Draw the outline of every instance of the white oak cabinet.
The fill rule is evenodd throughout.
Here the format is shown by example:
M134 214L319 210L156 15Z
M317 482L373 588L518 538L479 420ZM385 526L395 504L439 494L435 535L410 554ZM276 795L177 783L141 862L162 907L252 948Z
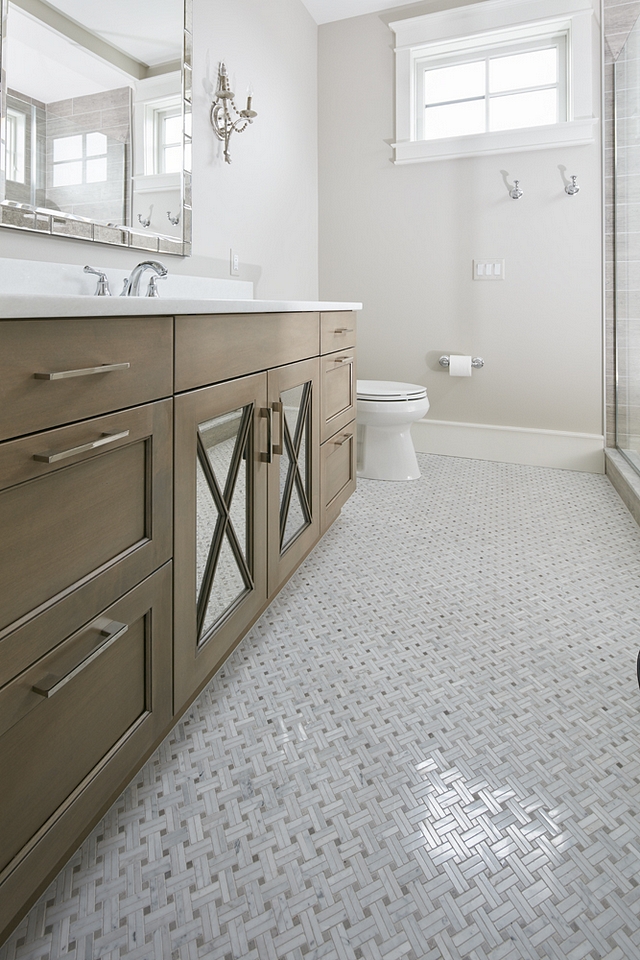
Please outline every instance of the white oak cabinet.
M0 665L0 943L5 938L317 542L355 488L355 316L351 311L0 321Z

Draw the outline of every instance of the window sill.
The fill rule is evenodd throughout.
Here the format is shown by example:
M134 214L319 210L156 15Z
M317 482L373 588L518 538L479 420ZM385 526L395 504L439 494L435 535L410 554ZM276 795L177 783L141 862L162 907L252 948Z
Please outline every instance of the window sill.
M181 175L178 171L174 173L157 174L134 176L135 193L158 192L163 192L172 191L181 187Z
M595 139L595 129L598 119L588 118L544 126L428 141L401 141L392 145L395 151L394 164L402 164L432 161L474 156L482 156L551 148L558 146L572 146L593 143Z

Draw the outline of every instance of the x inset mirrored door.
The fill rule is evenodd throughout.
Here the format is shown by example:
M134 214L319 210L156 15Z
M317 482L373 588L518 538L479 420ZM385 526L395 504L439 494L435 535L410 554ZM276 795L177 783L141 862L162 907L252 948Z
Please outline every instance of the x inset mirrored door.
M266 601L266 502L267 468L266 373L195 391L176 398L175 580L176 706L180 705L200 680L204 681Z
M319 362L315 358L269 371L269 396L273 417L273 459L269 483L269 592L273 591L288 575L317 540L319 533L319 468L318 463L319 429Z

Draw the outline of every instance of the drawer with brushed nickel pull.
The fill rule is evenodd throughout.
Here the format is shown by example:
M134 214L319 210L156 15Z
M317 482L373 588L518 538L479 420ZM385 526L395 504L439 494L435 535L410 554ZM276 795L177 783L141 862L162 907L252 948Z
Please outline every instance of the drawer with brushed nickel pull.
M31 662L46 652L46 646L76 620L78 610L113 601L171 557L172 433L172 400L165 400L0 444L0 643L1 647L0 686L15 654ZM52 621L31 640L19 639L24 622L45 612Z
M135 318L112 318L29 320L3 321L0 325L0 439L18 436L81 419L170 396L173 388L173 366L172 317Z
M356 342L356 315L352 312L334 312L326 313L320 314L321 320L320 324L321 354L332 352L355 346Z
M342 507L356 489L356 424L354 420L321 445L321 488L322 492L321 511L321 531L324 532L338 516Z
M19 902L55 868L71 837L90 827L100 809L120 791L131 774L164 731L171 718L171 563L166 564L119 600L68 634L45 656L9 678L0 691L0 769L4 772L0 799L0 879L4 899L0 911L15 897Z
M353 349L327 355L321 358L321 441L323 442L356 417L356 388L355 355Z

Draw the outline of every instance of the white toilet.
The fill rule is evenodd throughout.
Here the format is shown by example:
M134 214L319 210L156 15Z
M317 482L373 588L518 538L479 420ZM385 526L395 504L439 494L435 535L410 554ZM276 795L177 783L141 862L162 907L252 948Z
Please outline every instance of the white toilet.
M412 480L421 477L410 432L411 423L421 419L429 409L426 387L420 385L391 381L357 380L358 459L357 474L362 478L396 481Z

